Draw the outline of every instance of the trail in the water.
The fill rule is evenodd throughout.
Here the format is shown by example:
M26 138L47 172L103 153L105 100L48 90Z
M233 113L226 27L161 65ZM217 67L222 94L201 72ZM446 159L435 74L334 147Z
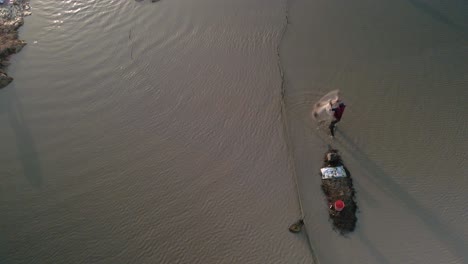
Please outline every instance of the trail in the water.
M280 35L277 48L277 54L278 68L280 73L281 81L281 96L280 100L281 106L281 118L288 155L288 165L290 166L294 179L297 194L297 198L300 209L300 218L303 223L305 223L305 216L302 201L295 165L294 158L294 154L291 148L292 144L288 127L287 119L287 115L285 101L285 77L283 67L281 62L281 58L280 53L281 44L286 33L289 24L289 0L285 0L285 22ZM303 224L302 228L308 244L313 261L316 264L320 263L315 253L311 243L309 235L306 229L305 224Z

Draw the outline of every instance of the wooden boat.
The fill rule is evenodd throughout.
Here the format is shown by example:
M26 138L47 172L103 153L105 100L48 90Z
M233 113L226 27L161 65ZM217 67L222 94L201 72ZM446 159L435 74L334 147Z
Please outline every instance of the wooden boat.
M355 191L350 173L344 165L341 158L336 149L329 149L325 155L323 166L320 174L322 178L322 182L321 187L326 197L328 204L328 210L330 218L333 224L334 229L338 231L343 235L350 232L354 231L356 225L357 219L356 215L357 207L355 200Z

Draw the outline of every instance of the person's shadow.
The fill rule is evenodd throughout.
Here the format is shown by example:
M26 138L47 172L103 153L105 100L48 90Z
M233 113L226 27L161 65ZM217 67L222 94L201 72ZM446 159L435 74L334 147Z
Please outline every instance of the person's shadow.
M358 236L361 241L366 247L375 259L377 261L374 263L384 264L388 264L390 263L388 260L382 253L374 244L375 243L371 242L362 232L358 234Z
M17 149L17 156L22 168L24 176L32 186L39 187L42 183L42 172L34 140L25 120L23 114L21 103L18 98L16 93L14 84L11 84L0 92L0 102L2 110L7 116L10 127L14 133Z
M430 209L426 208L421 204L407 191L403 187L397 183L388 175L359 148L348 136L345 132L340 130L337 139L342 147L346 149L359 164L363 168L368 171L368 175L373 175L368 179L393 198L399 200L400 204L404 205L419 218L441 243L445 244L450 251L461 260L462 263L468 263L468 253L466 245L468 245L468 241L464 238L460 236L458 232L451 227L445 224L438 218L437 214L433 213ZM365 244L372 244L365 238L361 237L361 238ZM382 259L382 255L378 252L377 259ZM359 189L356 194L359 195Z

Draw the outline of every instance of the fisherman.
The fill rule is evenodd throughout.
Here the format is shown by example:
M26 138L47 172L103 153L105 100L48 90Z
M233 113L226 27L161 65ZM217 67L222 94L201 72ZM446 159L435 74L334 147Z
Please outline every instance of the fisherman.
M330 131L332 139L334 136L334 132L336 124L340 121L345 109L346 105L338 98L339 99L336 99L334 104L333 104L331 99L329 102L331 109L332 112L333 110L333 115L334 119L331 122L329 126ZM336 105L337 104L336 108L332 106Z

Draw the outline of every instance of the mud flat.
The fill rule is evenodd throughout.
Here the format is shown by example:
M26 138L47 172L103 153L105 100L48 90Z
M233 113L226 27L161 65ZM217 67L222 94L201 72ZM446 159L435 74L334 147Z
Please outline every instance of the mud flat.
M31 14L30 9L29 2L20 0L10 0L0 5L0 33L1 31L0 40L0 88L3 88L13 81L13 78L7 75L5 71L6 66L8 66L8 59L10 55L18 52L27 44L18 38L18 29L23 25L24 21L23 17Z

